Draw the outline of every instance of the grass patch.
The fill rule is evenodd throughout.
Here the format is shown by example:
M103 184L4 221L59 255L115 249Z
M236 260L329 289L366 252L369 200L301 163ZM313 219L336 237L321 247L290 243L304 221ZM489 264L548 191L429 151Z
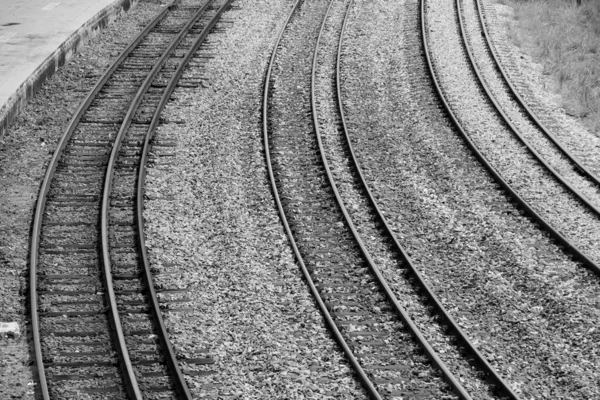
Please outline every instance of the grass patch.
M582 0L579 7L575 0L502 0L498 2L513 6L515 22L510 25L510 35L512 42L544 66L544 73L551 76L555 84L555 90L561 95L563 108L570 114L582 118L588 127L600 135L600 0Z

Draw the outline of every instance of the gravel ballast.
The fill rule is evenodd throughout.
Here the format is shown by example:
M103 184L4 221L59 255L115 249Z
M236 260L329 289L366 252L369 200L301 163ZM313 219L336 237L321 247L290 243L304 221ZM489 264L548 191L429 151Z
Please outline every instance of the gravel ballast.
M273 201L264 163L260 112L264 71L276 38L293 4L289 1L272 2L245 0L234 3L239 7L224 14L223 19L232 22L225 31L209 37L211 51L216 56L205 64L205 87L196 89L177 89L173 95L175 99L165 111L165 119L186 123L163 125L157 139L177 141L172 165L152 168L147 179L146 225L152 265L158 271L173 271L177 274L156 276L157 285L173 286L176 278L182 287L188 286L189 305L195 311L166 314L166 322L179 357L191 358L198 353L211 358L216 362L196 369L206 371L211 375L188 377L189 386L197 397L260 399L268 398L345 399L363 398L362 390L355 380L341 353L329 335L296 265Z
M376 266L380 269L386 279L393 287L392 291L402 306L448 369L461 383L469 394L475 398L490 398L487 393L491 390L487 382L479 378L477 369L472 370L467 358L462 356L457 343L453 344L449 343L450 336L445 333L441 324L433 322L427 298L419 293L409 279L398 272L402 270L408 270L398 251L388 238L387 234L380 226L379 219L374 217L374 211L366 194L358 182L359 177L353 166L343 130L338 127L337 107L335 86L330 80L335 74L335 56L332 61L330 54L336 54L339 33L326 31L322 43L317 71L316 89L317 97L317 113L321 128L325 153L331 168L335 183L351 219ZM376 11L368 10L358 7L352 7L353 14L365 13L364 20L373 19L375 13L382 12L388 18L380 17L387 24L393 24L396 7L385 2L376 3ZM401 46L402 36L396 32L389 35ZM354 21L358 18L355 14Z
M600 235L600 217L584 205L543 167L505 125L499 113L494 109L483 91L476 82L476 77L469 65L465 50L461 48L461 39L456 19L450 17L455 10L455 3L445 3L434 7L428 7L428 40L431 47L433 65L447 100L467 134L483 154L503 178L532 208L594 261L600 260L600 254L595 244Z
M264 164L260 111L264 70L278 35L294 1L237 0L205 47L214 57L195 60L203 77L200 88L177 88L163 116L156 142L176 145L161 152L154 147L146 194L146 229L151 261L169 332L193 393L197 398L234 399L361 399L365 395L326 328L295 262L275 207ZM354 145L369 183L397 236L446 307L497 370L524 399L600 399L599 352L600 283L598 278L574 261L509 202L448 123L430 83L419 40L418 1L387 2L359 0L355 2L344 48L342 92ZM50 156L72 112L111 61L152 16L163 8L145 1L105 31L51 79L27 107L0 142L0 184L5 189L0 211L1 318L21 323L21 336L0 338L0 398L34 399L34 381L30 371L26 303L29 227L40 182ZM507 9L487 1L485 10L492 37L510 71L539 111L553 119L573 147L585 142L591 133L571 128L568 118L539 86L541 73L508 44L499 17ZM458 71L467 67L453 57L459 56L452 2L428 2L429 29L438 68L445 61ZM307 7L321 7L325 1L304 4L296 19L308 18ZM463 94L474 84L448 74L446 83L458 79ZM399 290L397 271L385 269L391 286ZM572 224L578 235L587 215ZM345 163L334 150L330 152L333 162ZM365 215L349 207L359 223ZM593 235L586 246L597 253ZM593 151L600 149L600 142L589 140ZM588 162L600 164L595 152ZM198 76L189 70L183 77ZM81 374L98 373L93 368Z
M511 205L467 149L458 135L449 126L430 84L420 42L417 1L389 4L390 8L385 14L363 2L356 2L364 13L357 12L355 19L367 22L363 29L353 20L349 27L342 67L344 100L355 147L367 178L387 217L396 230L397 236L446 307L492 364L523 398L592 398L598 395L597 374L593 366L598 364L596 321L598 317L598 279L567 256ZM436 2L435 24L455 24L450 1L446 4ZM455 50L437 25L435 29L440 47ZM403 38L400 42L392 32L397 32Z

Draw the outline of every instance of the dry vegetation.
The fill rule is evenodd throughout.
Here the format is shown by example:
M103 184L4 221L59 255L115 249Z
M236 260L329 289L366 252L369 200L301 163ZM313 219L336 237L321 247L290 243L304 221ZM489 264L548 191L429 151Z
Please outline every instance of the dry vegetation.
M512 6L515 12L515 23L511 24L511 40L544 66L544 73L551 75L555 83L555 90L561 94L564 108L569 114L583 118L585 123L600 136L600 2L596 0L582 0L579 7L576 0L499 0L503 3Z

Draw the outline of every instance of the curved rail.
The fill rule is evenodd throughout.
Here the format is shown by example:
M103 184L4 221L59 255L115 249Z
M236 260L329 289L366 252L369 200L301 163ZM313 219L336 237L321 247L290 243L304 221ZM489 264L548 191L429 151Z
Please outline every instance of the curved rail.
M288 25L294 13L299 7L303 0L296 0L296 3L288 16L275 44L267 69L264 83L262 111L263 127L263 142L265 150L265 154L269 177L273 194L280 216L283 225L297 261L306 280L310 290L317 303L318 307L326 322L335 340L340 346L354 369L368 394L372 399L383 400L353 354L336 325L320 295L304 262L292 233L284 211L275 180L270 153L269 140L268 113L268 99L272 72L277 51L283 36L285 29Z
M500 114L507 125L513 133L527 148L534 157L553 175L555 179L568 189L573 194L588 208L595 214L600 217L600 209L590 202L584 194L560 176L553 167L549 165L533 147L526 138L521 135L517 128L509 118L493 96L475 62L464 27L464 23L462 15L460 0L455 0L461 35L464 45L466 51L468 56L469 62L488 98L493 105L496 111Z
M345 22L340 37L338 48L336 64L336 92L338 103L338 108L342 123L343 131L350 154L352 162L356 169L361 184L366 193L370 203L375 211L377 218L382 224L387 234L392 240L394 246L421 288L430 300L432 305L441 316L450 329L474 357L479 365L486 373L491 380L503 391L505 395L512 399L517 400L517 396L507 383L503 380L495 370L471 342L452 316L447 311L433 291L426 282L410 257L398 240L376 202L374 197L367 183L355 153L348 130L346 120L342 99L340 66L341 62L341 53L343 34L346 26ZM326 164L326 159L323 153L320 138L319 139L319 144L324 162ZM349 217L344 207L344 214L349 224L351 224ZM332 180L331 182L337 197L338 193ZM328 176L332 179L327 166ZM342 208L343 204L339 198ZM423 13L420 18L424 18ZM390 289L386 285L386 290ZM354 226L352 229L355 232Z
M447 382L461 399L470 400L472 398L439 357L399 302L387 283L381 272L371 257L345 206L333 177L325 152L318 120L318 112L316 102L315 86L319 44L325 27L326 16L323 22L315 47L312 67L311 86L311 104L314 126L322 162L324 166L328 181L334 193L338 205L344 216L344 220L350 229L360 249L377 281L382 288L388 300L393 306L401 320L406 324L409 330L432 362L441 372ZM347 15L354 0L351 0L344 19L339 41L336 66L336 87L339 93L340 84L339 79L339 65L343 33L347 24ZM348 138L344 123L344 129L347 140ZM354 164L358 167L357 161L353 159ZM406 255L402 250L402 255L407 259ZM372 203L372 199L369 191L369 196ZM343 115L340 111L343 120Z
M103 272L106 287L108 310L116 337L117 348L125 374L126 385L133 387L131 397L137 399L142 399L130 358L120 320L115 293L113 288L111 270L110 251L108 229L108 214L116 161L123 139L144 96L152 82L175 49L195 23L213 2L208 0L203 6L198 9L194 15L171 42L145 79L136 94L133 100L116 137L107 166L101 206L101 241ZM179 379L177 383L178 391L187 394L191 399L191 395L179 368L176 359L168 359L174 357L174 353L169 345L171 351L167 353L168 365L173 369L175 377ZM155 295L150 304L154 315L160 315L155 291L150 291ZM167 334L163 323L160 333ZM161 341L169 341L163 336Z
M146 168L151 140L159 123L160 116L185 68L197 50L218 21L222 14L231 4L234 0L227 0L225 4L219 9L214 17L201 32L169 81L151 121L145 137L137 180L137 189L136 208L139 250L141 254L144 271L143 277L151 300L151 309L159 328L159 339L167 352L166 360L169 366L175 373L178 383L178 391L182 399L191 400L192 396L186 383L176 358L162 315L155 288L153 283L147 249L145 243L144 220L143 216L144 206L144 192L146 173Z
M168 13L181 0L174 0L148 24L146 28L127 46L93 87L79 107L70 121L54 152L41 185L33 221L30 247L29 290L29 303L31 315L33 347L38 377L38 388L43 400L49 400L50 396L44 367L39 328L39 315L37 307L37 275L40 239L43 215L45 211L50 184L54 176L60 158L79 121L92 102L95 97L110 77L132 51L143 39Z
M427 42L427 37L425 19L425 7L424 0L421 0L421 25L423 46L430 76L440 100L458 132L474 155L493 177L500 186L509 193L514 202L518 204L524 211L534 219L546 230L561 244L565 247L593 272L600 275L600 266L588 257L577 246L572 243L555 229L524 200L501 176L489 162L466 133L462 127L447 101L435 74Z
M600 179L591 171L556 138L545 126L539 119L527 104L512 83L500 61L494 46L491 41L486 25L480 2L482 0L474 0L482 28L483 35L485 39L488 48L496 66L502 77L509 88L511 93L518 103L526 112L528 116L548 139L584 174L597 185L600 185Z

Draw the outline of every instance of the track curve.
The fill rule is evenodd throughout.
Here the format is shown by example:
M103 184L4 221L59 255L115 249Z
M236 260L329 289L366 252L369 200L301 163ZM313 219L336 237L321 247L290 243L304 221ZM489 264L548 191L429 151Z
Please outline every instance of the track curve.
M184 399L192 398L167 335L146 257L142 232L135 245L136 230L142 231L143 170L139 165L147 160L148 144L161 112L187 64L233 0L209 1L173 2L133 41L97 83L72 119L55 152L43 182L37 205L31 244L30 291L32 322L40 394L45 400L53 397L45 366L52 368L51 382L70 380L75 391L101 397L111 393L125 393L128 398L150 398L167 394ZM104 345L93 338L107 336L106 318L105 311L110 311L116 350L110 350L110 338L103 339ZM41 332L52 332L53 336L80 337L78 342L42 338ZM129 356L132 338L150 334L150 340L136 340L134 361ZM137 318L137 322L129 322L126 329L121 328L120 313ZM145 286L150 306L132 297L143 291ZM131 261L119 269L111 268L114 257L121 263L128 257ZM134 131L123 150L122 143L129 130ZM66 332L58 332L53 326L73 326ZM147 100L143 98L152 83L155 88ZM153 317L144 323L138 318L149 313ZM51 349L60 343L61 348L70 346L73 351ZM71 362L68 357L84 357L84 361ZM137 256L130 258L138 252L142 270L137 270ZM49 272L55 285L57 289L47 284ZM106 292L108 308L103 306L102 296ZM47 361L57 357L67 361L59 363ZM118 291L112 288L114 278L119 286ZM100 257L104 272L97 270ZM44 277L42 288L38 284L38 277ZM140 386L137 382L140 376L146 382ZM40 298L43 319L40 327ZM66 212L56 213L57 206ZM98 186L100 176L105 183ZM151 121L145 122L149 111ZM160 92L159 103L154 100ZM139 284L130 285L140 279Z
M319 108L323 106L323 99L315 95L316 75L320 63L319 44L328 20L326 15L313 42L311 78L308 83L285 76L296 83L284 84L279 77L274 77L274 64L281 71L283 61L277 60L277 50L281 45L283 31L272 55L266 78L263 99L263 132L265 152L272 189L281 218L297 259L313 294L331 330L357 372L359 378L372 398L409 395L414 388L407 388L400 384L402 374L390 371L403 370L402 361L389 361L381 354L373 357L379 361L376 365L364 360L370 357L357 347L357 343L345 326L360 326L358 335L386 337L385 343L406 340L406 332L426 353L428 358L459 398L472 398L435 353L409 315L403 309L373 260L345 207L328 164L320 131ZM493 381L489 390L498 392L499 398L517 398L509 387L475 349L471 346L486 379ZM385 333L371 323L391 311L401 323L403 333ZM293 94L298 89L296 103L306 97L310 104L309 111L298 110L290 111L291 105L283 106L280 90L284 87ZM364 297L378 305L384 298L387 305L374 307L383 315L375 316L367 312L368 307L361 305ZM358 274L375 291L368 295L352 281ZM332 1L327 8L327 14L336 6L338 16L340 7L346 7L342 27L345 22L352 3L340 5ZM460 329L456 325L449 330L462 339L462 344L470 344ZM344 266L335 266L328 253L343 257ZM346 321L340 310L348 309L355 310L349 314L360 319ZM298 118L305 113L312 116L312 124L301 122ZM342 44L338 42L335 69L339 70L339 54ZM297 117L293 122L283 117L288 111ZM388 380L379 378L383 369L387 370ZM443 324L454 321L447 314ZM426 285L420 287L417 292L427 292ZM350 292L339 292L336 287L342 287ZM339 88L339 79L331 86ZM339 41L343 34L343 27L339 33ZM318 161L314 159L314 151L318 154ZM336 248L342 242L344 250ZM310 96L303 90L309 87ZM359 266L357 270L353 270L352 264ZM377 350L371 349L372 354L378 354ZM277 118L283 118L285 122L278 122ZM321 244L316 248L313 240ZM430 292L423 297L432 297ZM325 214L320 209L329 210ZM337 237L334 245L332 237ZM286 129L291 131L285 136ZM398 245L395 251L401 251ZM414 367L416 371L423 367Z
M429 73L437 93L444 108L463 139L475 156L501 187L508 192L513 201L545 230L550 233L555 240L562 245L589 269L596 274L600 274L600 267L597 261L595 260L571 238L566 235L545 217L540 214L528 201L515 190L512 186L490 162L470 136L467 134L455 112L450 105L445 92L441 85L432 60L431 51L427 42L427 35L426 18L422 17L422 25L423 45L425 51ZM421 0L421 11L423 16L425 15L425 1Z
M483 12L482 7L482 0L475 0L475 5L485 41L492 57L495 65L515 100L524 110L527 115L551 142L573 163L578 170L597 185L600 185L600 179L597 174L590 168L576 155L568 149L566 145L547 128L545 124L536 114L521 95L509 77L505 69L500 61L495 47L492 43Z

